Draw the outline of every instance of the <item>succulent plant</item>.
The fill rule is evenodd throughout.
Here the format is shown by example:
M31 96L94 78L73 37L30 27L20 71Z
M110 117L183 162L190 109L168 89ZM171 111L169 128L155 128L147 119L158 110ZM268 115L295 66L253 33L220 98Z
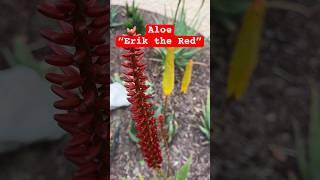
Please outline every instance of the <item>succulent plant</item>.
M132 1L132 3L130 7L128 3L126 5L126 14L127 18L124 23L124 26L127 28L133 28L135 25L136 29L136 32L140 34L144 34L145 32L145 24L143 16L140 13L138 8L135 4L135 1Z
M146 69L146 64L141 61L143 57L143 51L139 48L130 48L126 48L127 52L121 56L127 59L120 64L126 69L124 72L122 77L125 82L124 86L126 87L129 96L128 100L131 104L130 109L132 118L135 124L137 132L137 138L140 138L138 143L142 152L144 159L147 163L148 167L155 169L161 169L162 158L160 146L159 142L160 142L157 132L156 120L153 116L154 112L152 108L153 104L149 99L153 96L144 92L150 87L145 84L147 77L144 73L145 67ZM135 27L132 29L127 29L127 36L138 36L136 33L136 29Z

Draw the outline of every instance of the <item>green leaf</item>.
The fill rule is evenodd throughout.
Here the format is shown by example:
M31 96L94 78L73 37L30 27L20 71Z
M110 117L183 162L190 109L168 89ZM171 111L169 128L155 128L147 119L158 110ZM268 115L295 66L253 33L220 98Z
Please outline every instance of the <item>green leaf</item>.
M305 148L306 148L303 139L299 124L297 124L299 123L294 121L293 124L294 135L295 143L297 154L297 158L299 169L300 172L304 180L307 180L309 175L308 174L308 166L306 157L307 157L306 151Z
M194 16L190 25L189 27L186 20L186 13L184 3L185 5L185 0L179 0L177 7L175 12L171 13L174 14L172 17L166 17L162 23L158 23L161 22L159 18L155 17L154 16L155 21L159 24L166 24L170 23L171 24L174 18L175 20L176 18L175 24L174 22L175 28L175 35L195 35L196 33L196 29L198 29L203 20L199 15L204 4L204 0L202 0L201 4L199 8ZM175 63L179 69L179 70L183 70L185 66L191 58L192 59L201 49L199 48L175 48ZM156 53L160 56L163 62L165 62L165 60L167 52L164 48L155 48ZM177 15L175 19L175 15Z
M260 43L261 38L260 37L262 32L265 13L265 0L254 0L245 15L242 22L242 26L239 32L237 40L232 54L231 63L229 68L229 72L227 86L227 97L235 97L236 99L240 99L246 89L248 85L255 68L258 61L258 55Z
M215 12L232 15L239 14L243 13L248 7L250 2L250 0L215 0L213 4L213 8L214 12Z
M134 135L130 130L129 133L128 133L130 137L132 140L133 141L136 143L140 142L139 141L139 139L135 136L137 135Z
M140 173L139 175L139 180L144 180L144 175L143 177Z
M124 83L121 79L119 74L118 73L114 73L114 74L111 78L112 82L114 83L115 82L119 83L123 85Z
M173 123L171 120L168 125L169 126L168 129L168 133L169 135L173 134L174 130L173 127Z
M126 10L127 18L129 18L125 21L124 26L127 28L133 28L133 26L136 26L136 30L138 34L144 34L145 32L145 25L143 17L140 13L138 7L139 6L136 6L134 1L131 2L133 3L129 6L127 2L126 5Z
M155 24L162 24L161 20L160 19L157 15L152 15L152 17L155 22Z
M111 9L110 18L110 27L112 28L123 25L123 23L115 21L117 20L116 18L119 13L119 7L115 6L114 5Z
M154 117L157 118L158 116L158 114L159 116L162 111L162 105L157 105L159 106L154 106L155 110Z
M202 127L207 129L207 125L206 121L204 117L201 117L201 123Z
M312 180L319 180L320 178L320 127L320 105L319 98L320 98L318 90L314 84L311 88L312 97L311 102L311 110L310 115L311 117L309 127L309 158L310 162L309 166L310 174Z
M210 139L210 132L208 130L201 126L199 126L200 129L202 133L205 133L203 134L207 137L206 138Z
M187 49L187 52L186 52L180 55L182 56L183 56L183 57L188 59L192 57L201 51L203 49L197 48L192 49L188 48L190 49L184 48L182 49Z
M187 161L177 172L175 176L175 180L186 180L189 172L192 160L191 156Z
M147 94L153 95L151 94L154 94L154 89L153 88L154 86L152 82L148 80L144 83L149 86L148 90L147 88L145 92Z
M117 26L122 26L124 24L122 23L111 23L110 26L112 28L119 27Z
M135 128L134 122L131 120L130 120L128 133L130 138L132 138L130 139L136 143L140 141L139 138L136 137L137 132Z

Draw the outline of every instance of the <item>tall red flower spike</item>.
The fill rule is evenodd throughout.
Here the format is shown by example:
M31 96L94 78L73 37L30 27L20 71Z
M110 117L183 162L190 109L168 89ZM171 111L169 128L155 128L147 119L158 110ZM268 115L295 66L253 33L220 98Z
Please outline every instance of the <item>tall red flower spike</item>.
M38 6L38 10L44 15L50 18L58 20L62 31L58 32L50 30L46 30L40 31L43 37L52 42L50 46L52 50L52 54L45 58L47 63L61 68L62 74L52 73L48 73L45 78L56 85L52 85L52 91L63 99L54 103L55 107L65 111L65 113L59 114L55 114L54 118L63 129L70 133L72 137L65 149L65 157L79 167L73 178L75 180L109 180L109 109L107 105L109 89L109 70L106 65L109 61L109 44L106 44L105 35L108 31L109 18L106 16L110 8L106 5L98 5L95 0L58 0L55 4L49 3L44 3ZM73 47L71 51L57 45L64 45Z
M121 65L126 68L122 79L126 82L125 85L129 96L128 100L131 104L130 111L131 111L132 119L134 120L136 129L138 131L137 136L139 139L139 145L145 160L150 168L156 169L161 168L161 164L162 160L161 151L159 143L159 139L157 133L156 120L153 116L154 114L152 106L154 105L147 100L151 98L151 95L148 95L144 92L150 87L145 84L147 77L144 73L146 66L141 60L144 53L138 48L125 48L129 51L122 55L126 60ZM135 27L132 29L127 29L127 36L137 36Z

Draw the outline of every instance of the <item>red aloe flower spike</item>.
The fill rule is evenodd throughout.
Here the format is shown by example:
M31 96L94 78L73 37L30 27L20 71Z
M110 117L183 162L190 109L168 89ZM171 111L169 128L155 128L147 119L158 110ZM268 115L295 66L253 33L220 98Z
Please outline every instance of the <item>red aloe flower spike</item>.
M72 137L65 149L65 157L78 166L78 169L73 178L75 180L107 180L109 172L109 131L108 97L109 83L107 63L109 62L109 45L105 44L105 33L108 32L107 24L109 24L107 14L109 10L107 5L101 5L97 4L96 0L57 0L57 4L51 3L44 3L38 6L39 12L48 17L58 20L61 30L59 33L51 30L46 30L40 31L43 37L52 42L50 46L52 50L52 54L45 57L47 63L61 68L62 74L48 73L45 78L56 85L51 86L52 91L62 99L54 103L55 107L66 112L54 115L54 119L58 122L58 125L66 131L70 133ZM58 45L67 45L74 48L72 53Z
M154 113L152 108L152 104L148 100L152 97L144 93L147 88L145 82L148 78L144 74L144 70L146 66L141 60L144 53L138 48L125 48L129 51L121 56L127 60L122 63L122 65L126 70L123 75L123 80L127 83L124 83L129 95L128 101L132 104L130 109L133 121L134 119L136 130L138 131L137 136L140 140L139 143L144 159L147 163L148 167L155 169L161 168L162 158L161 152L155 119L153 116ZM137 36L135 27L132 29L127 29L127 35L132 36Z

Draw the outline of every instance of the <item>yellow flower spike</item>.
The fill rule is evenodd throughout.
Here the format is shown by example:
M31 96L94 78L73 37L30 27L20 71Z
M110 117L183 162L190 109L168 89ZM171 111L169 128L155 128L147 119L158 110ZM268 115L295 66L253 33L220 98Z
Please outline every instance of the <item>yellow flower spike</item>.
M165 63L163 76L162 85L163 92L165 96L169 96L172 92L174 88L174 80L175 76L174 71L174 66L175 52L175 48L171 47L168 47L167 49L167 53Z
M182 93L186 94L190 83L191 81L192 74L193 60L192 62L191 58L186 66L184 73L183 80L182 78L181 91Z
M262 29L263 31L264 18L266 10L265 0L254 0L244 16L242 21L242 25L239 31L236 43L234 49L232 53L231 61L229 67L229 71L227 85L227 97L234 97L237 101L241 98L249 85L252 76L258 62L259 48L260 48Z

